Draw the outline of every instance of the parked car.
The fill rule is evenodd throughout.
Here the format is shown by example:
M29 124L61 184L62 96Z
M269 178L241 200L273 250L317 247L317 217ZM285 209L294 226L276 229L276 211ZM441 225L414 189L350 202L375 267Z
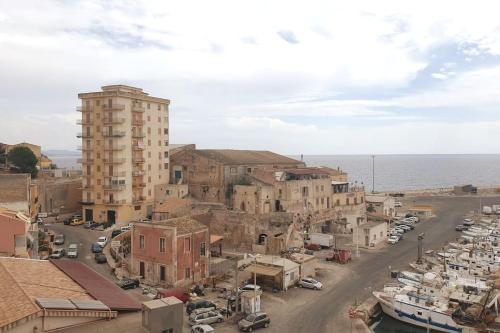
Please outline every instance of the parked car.
M395 243L399 242L399 240L398 236L391 236L387 239L387 243L390 244L397 244Z
M298 281L298 286L302 288L307 288L311 289L318 290L322 289L323 287L322 283L314 279L310 278L303 278Z
M111 234L111 238L113 238L121 234L122 232L123 231L116 229L118 230L113 230Z
M205 325L198 325L192 326L191 331L191 333L215 333L215 329L209 325L203 324Z
M37 224L39 225L43 225L44 221L42 218L38 217L37 220Z
M86 223L85 221L84 228L89 229L93 229L97 228L100 224L96 222L92 221L87 221Z
M186 310L187 314L191 314L194 310L199 309L206 309L215 310L217 306L213 303L209 301L200 299L200 300L193 301L189 301L186 306Z
M95 261L99 264L103 264L107 262L107 258L106 258L105 254L101 253L96 253L95 256Z
M102 251L102 247L97 243L93 243L91 247L92 254L93 253L101 253Z
M62 248L59 249L55 249L49 257L52 259L59 259L65 256L65 250Z
M186 303L190 300L190 296L184 289L180 288L171 288L169 289L162 289L158 290L157 297L158 298L162 298L171 297L171 296L175 297L184 303Z
M70 225L71 221L70 219L64 219L63 222L64 225Z
M245 318L241 319L238 323L238 328L243 331L251 331L257 328L265 327L267 328L270 324L270 319L268 315L266 313L262 312L255 312L257 313L247 315Z
M65 236L62 234L57 234L54 238L54 244L57 245L63 245L65 241Z
M81 218L73 218L71 221L70 225L75 226L81 225L85 223L84 222Z
M200 314L192 313L189 317L189 324L192 325L207 324L218 323L222 322L224 318L223 317L219 312L215 311L207 311L209 312L199 313Z
M474 224L474 221L471 219L467 218L463 220L463 224L467 226L470 226Z
M318 251L321 250L321 246L319 244L315 244L311 243L312 244L306 244L305 247L306 249L314 251Z
M243 287L238 289L238 290L240 293L244 291L253 291L255 290L260 291L261 289L262 288L258 285L250 284L248 284L244 286Z
M127 231L131 229L131 225L126 225L128 226L122 226L120 229L121 232L123 232Z
M68 248L67 257L70 258L77 258L78 256L78 245L76 244L70 244Z
M130 289L134 289L140 286L139 280L135 279L124 278L118 282L117 281L117 285L121 288L125 290Z
M397 201L395 203L395 207L403 207L403 204L401 202Z
M98 238L96 243L100 245L103 249L107 243L107 238L106 236L102 236Z
M404 223L401 225L409 227L411 230L414 230L415 226L413 224L409 223Z
M456 226L455 229L457 231L465 231L469 229L469 227L462 224L460 224Z
M405 224L402 224L397 227L400 228L406 231L411 231L411 227Z
M399 226L395 228L396 232L398 232L399 234L403 234L407 231L406 230L402 228Z

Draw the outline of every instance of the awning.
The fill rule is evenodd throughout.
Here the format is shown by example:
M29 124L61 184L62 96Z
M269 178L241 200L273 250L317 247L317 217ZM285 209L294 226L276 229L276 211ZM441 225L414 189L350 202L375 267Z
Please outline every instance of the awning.
M223 239L223 236L219 235L210 235L210 244L213 244Z
M278 275L282 273L282 268L269 266L262 265L256 264L258 265L252 264L245 268L246 273L247 272L256 273L257 275L274 276Z

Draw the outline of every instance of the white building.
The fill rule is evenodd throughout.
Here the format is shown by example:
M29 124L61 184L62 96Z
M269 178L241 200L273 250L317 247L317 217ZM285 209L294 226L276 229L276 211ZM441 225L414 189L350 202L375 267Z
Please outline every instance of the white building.
M358 245L366 248L375 246L379 243L387 239L387 222L369 222L354 228L353 233L353 245L359 244Z
M381 194L371 194L365 196L366 208L368 213L380 213L391 217L395 217L395 197L388 196Z

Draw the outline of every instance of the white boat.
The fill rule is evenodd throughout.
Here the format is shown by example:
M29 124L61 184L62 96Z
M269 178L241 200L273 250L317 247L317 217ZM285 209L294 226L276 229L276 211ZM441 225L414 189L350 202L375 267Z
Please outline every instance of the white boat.
M421 327L441 332L454 333L477 333L476 329L457 324L452 318L452 314L457 308L457 306L453 307L447 302L441 301L437 298L426 295L421 295L414 292L402 293L392 295L384 292L373 292L374 297L378 300L384 313L397 320Z

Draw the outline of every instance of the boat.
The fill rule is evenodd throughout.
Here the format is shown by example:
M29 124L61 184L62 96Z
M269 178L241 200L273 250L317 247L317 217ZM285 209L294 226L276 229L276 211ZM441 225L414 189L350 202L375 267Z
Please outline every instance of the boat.
M479 332L474 328L461 325L455 322L452 317L453 313L459 308L458 303L446 302L437 298L427 295L423 295L413 291L408 292L392 294L384 292L373 292L374 297L378 300L383 312L394 319L424 328L441 332L454 333L474 333Z

